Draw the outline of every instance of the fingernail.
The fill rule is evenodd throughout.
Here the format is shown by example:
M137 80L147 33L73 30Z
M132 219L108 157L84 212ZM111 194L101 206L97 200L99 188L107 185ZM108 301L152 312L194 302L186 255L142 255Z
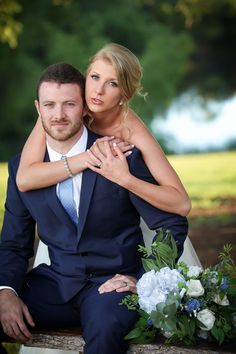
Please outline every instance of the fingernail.
M128 155L131 155L132 153L132 151L130 151L129 150Z
M131 145L132 148L134 148L134 145Z
M118 145L114 142L113 145L115 147Z

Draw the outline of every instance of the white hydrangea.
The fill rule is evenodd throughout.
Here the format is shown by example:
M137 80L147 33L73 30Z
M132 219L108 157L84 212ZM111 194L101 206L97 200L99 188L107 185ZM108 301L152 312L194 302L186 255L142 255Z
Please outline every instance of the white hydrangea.
M152 270L144 274L141 278L137 283L137 293L139 298L139 302L140 308L147 312L149 314L156 309L156 305L161 302L165 302L167 296L169 292L175 289L178 289L178 283L182 281L185 285L185 280L180 273L176 270L172 270L168 267L164 267L158 273Z
M175 269L171 269L168 267L164 267L158 272L157 273L158 284L159 286L165 294L167 294L171 291L177 289L178 289L178 285L181 281L184 285L186 282L183 276Z
M202 273L203 269L201 267L197 266L190 266L188 272L187 271L187 275L189 278L196 277L197 277Z
M158 285L156 273L153 269L143 275L139 281L137 283L137 291L139 298L139 302L140 308L147 312L149 314L156 309L156 305L161 302L163 302L166 300L166 296L161 290Z

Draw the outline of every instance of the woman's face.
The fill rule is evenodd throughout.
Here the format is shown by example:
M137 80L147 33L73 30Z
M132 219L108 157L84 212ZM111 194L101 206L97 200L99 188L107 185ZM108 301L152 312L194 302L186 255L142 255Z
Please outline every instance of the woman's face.
M100 113L113 110L115 108L119 107L119 103L122 99L121 89L120 88L118 82L117 74L115 69L112 64L100 59L92 63L88 72L86 80L86 91L85 89L86 97L86 102L89 110L93 113Z

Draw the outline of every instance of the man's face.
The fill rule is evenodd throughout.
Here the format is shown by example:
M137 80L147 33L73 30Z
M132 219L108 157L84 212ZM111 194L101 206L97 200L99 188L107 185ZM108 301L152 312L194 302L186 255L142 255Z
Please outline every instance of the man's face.
M81 135L83 130L82 126L83 117L86 113L81 95L81 88L76 84L60 84L53 82L43 82L40 87L39 92L39 101L35 101L36 108L41 116L43 126L50 139L50 137L54 140L61 142L73 141L74 139L78 139Z

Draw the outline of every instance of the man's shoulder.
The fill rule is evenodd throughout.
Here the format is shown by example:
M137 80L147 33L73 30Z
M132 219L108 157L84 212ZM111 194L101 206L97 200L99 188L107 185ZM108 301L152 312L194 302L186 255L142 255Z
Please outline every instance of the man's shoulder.
M10 157L9 161L8 159L8 164L14 167L15 166L17 166L18 167L21 155L21 153L18 153Z

